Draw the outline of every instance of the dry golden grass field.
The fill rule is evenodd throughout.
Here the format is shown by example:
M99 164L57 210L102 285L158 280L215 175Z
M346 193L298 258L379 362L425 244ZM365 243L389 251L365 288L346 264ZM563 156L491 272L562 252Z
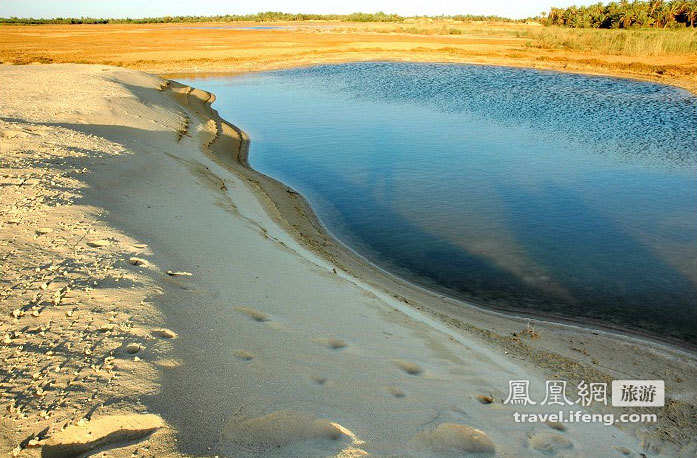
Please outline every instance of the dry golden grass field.
M0 25L0 62L16 64L72 62L110 64L162 74L254 71L324 63L366 60L397 60L475 63L519 66L631 77L659 81L684 87L694 91L697 87L697 30L620 30L572 29L517 23L460 22L445 20L416 20L399 23L344 23L340 22L133 24L81 25ZM288 27L274 30L247 29L258 25Z

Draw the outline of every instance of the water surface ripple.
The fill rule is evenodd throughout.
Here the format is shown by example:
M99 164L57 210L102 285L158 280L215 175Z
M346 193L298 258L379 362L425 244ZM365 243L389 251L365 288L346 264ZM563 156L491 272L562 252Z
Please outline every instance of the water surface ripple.
M697 97L684 90L646 82L502 67L409 63L353 63L183 82L215 93L221 115L251 134L250 161L253 167L303 192L333 235L377 264L417 282L481 304L550 316L582 319L697 344Z

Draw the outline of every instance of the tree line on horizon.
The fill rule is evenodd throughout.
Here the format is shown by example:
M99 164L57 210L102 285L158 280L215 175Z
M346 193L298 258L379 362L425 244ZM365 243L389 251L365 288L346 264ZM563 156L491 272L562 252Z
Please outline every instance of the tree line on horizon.
M0 18L0 23L13 24L39 25L44 24L136 24L159 23L187 23L210 22L241 22L245 21L258 22L287 21L291 22L300 21L333 21L356 22L377 22L394 23L403 22L408 18L395 14L388 14L383 12L371 13L357 12L345 15L335 14L322 14L288 13L269 11L246 15L227 14L223 15L201 16L172 16L141 18L94 18L90 17L70 18L57 17L53 18L27 18L21 17ZM494 15L477 15L464 14L460 15L420 16L420 18L447 19L458 21L486 21L509 22L520 22L525 20L517 20Z
M673 28L697 26L697 0L624 0L607 4L599 3L587 6L571 6L567 8L552 7L548 13L544 12L537 18L521 19L513 19L492 15L458 15L418 16L415 18L442 19L467 22L483 21L492 22L523 22L534 20L543 24L576 28L626 29L633 28ZM380 12L375 13L327 14L288 13L268 11L254 14L242 15L233 14L206 16L172 16L141 18L93 18L89 17L71 18L22 18L16 17L0 18L0 24L137 24L160 23L236 22L309 21L379 22L393 23L404 22L407 18L399 15Z
M244 21L257 22L286 21L323 21L340 20L350 22L402 22L405 18L395 14L388 14L383 12L371 13L364 13L358 12L346 15L332 14L320 14L288 13L270 11L244 15L231 14L206 16L171 16L140 18L93 18L89 17L71 18L20 18L16 17L0 18L0 23L13 24L135 24L160 23L186 23L209 22L240 22Z
M544 12L541 20L542 24L580 28L626 29L635 28L674 28L695 27L697 22L697 1L673 0L669 1L659 0L636 0L631 2L625 0L618 2L612 2L607 4L599 3L587 6L571 6L567 8L552 8L545 18Z
M71 18L58 17L54 18L22 18L16 17L0 18L0 23L13 24L134 24L161 23L186 23L209 22L240 22L244 21L257 22L284 21L305 21L318 20L322 21L339 20L350 22L402 22L404 18L395 14L387 14L383 12L371 13L364 13L358 12L346 15L322 14L288 13L268 11L245 15L232 14L205 16L171 16L140 18L93 18L89 17Z

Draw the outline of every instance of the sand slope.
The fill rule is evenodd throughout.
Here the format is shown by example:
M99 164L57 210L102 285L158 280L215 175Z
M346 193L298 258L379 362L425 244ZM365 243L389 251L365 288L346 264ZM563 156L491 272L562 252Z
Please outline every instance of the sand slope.
M3 175L3 206L9 193L18 192L17 171L56 175L40 179L45 193L71 190L70 205L60 205L42 197L35 212L3 207L0 250L18 273L50 261L43 256L71 259L71 290L81 294L68 306L46 303L40 314L61 331L25 335L32 316L13 317L10 313L41 287L36 277L2 276L2 330L10 342L0 348L13 364L2 372L3 406L23 406L21 415L15 407L3 412L0 452L9 451L34 432L44 404L21 402L31 395L31 371L49 371L49 349L98 337L100 344L91 347L108 367L110 377L83 379L84 391L63 389L40 426L50 429L23 453L36 455L56 448L66 421L77 427L83 410L97 409L92 422L119 423L117 415L157 414L133 433L101 431L104 437L119 438L115 443L81 441L91 448L108 446L112 454L128 456L140 447L141 453L237 456L358 456L365 455L456 456L466 453L503 456L600 456L611 456L617 449L667 454L690 453L695 444L670 444L653 435L642 435L594 423L564 427L513 423L512 412L559 411L558 406L519 409L503 404L510 379L530 379L533 397L541 399L549 371L477 333L440 321L436 316L409 305L315 254L287 233L245 177L226 167L215 147L224 144L232 157L240 153L239 132L210 117L202 103L211 97L143 73L102 66L54 65L0 68ZM76 354L61 354L60 365L77 365L78 374L96 363ZM91 317L75 326L66 312L74 308ZM63 151L52 163L45 160L52 148ZM57 381L43 386L44 391L58 391ZM68 246L85 248L61 251L64 238ZM559 374L573 366L558 365ZM122 424L141 424L133 417ZM99 263L97 273L85 267Z

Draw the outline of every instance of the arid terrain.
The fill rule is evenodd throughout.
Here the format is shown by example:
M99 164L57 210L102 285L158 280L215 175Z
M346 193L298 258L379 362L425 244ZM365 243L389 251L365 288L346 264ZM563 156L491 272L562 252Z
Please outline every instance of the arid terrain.
M153 75L230 73L359 60L443 61L509 65L626 76L697 88L697 55L682 51L691 31L668 31L666 35L606 35L616 31L567 31L532 24L421 22L393 24L320 23L84 25L0 26L0 361L0 453L10 456L250 456L426 456L471 453L501 456L696 456L695 353L630 336L485 311L428 291L381 272L346 251L321 229L298 192L247 167L246 134L220 118L210 106L215 95ZM664 408L626 411L658 414L657 423L607 427L602 424L516 423L511 419L518 407L504 403L510 379L530 380L533 397L540 397L546 380L609 382L615 379L664 379L669 391ZM600 414L613 409L594 405L583 411ZM556 412L558 407L538 405L531 412ZM288 27L280 29L240 29L259 25ZM624 45L606 37L623 37Z
M236 72L274 69L313 64L363 60L389 60L434 61L507 65L624 76L661 81L694 90L697 86L697 54L690 43L695 41L695 31L669 31L578 30L519 23L498 23L413 20L403 23L350 23L328 22L251 23L123 24L93 25L0 25L0 63L91 63L121 66L160 74L216 72ZM249 29L259 27L283 27L279 29Z

